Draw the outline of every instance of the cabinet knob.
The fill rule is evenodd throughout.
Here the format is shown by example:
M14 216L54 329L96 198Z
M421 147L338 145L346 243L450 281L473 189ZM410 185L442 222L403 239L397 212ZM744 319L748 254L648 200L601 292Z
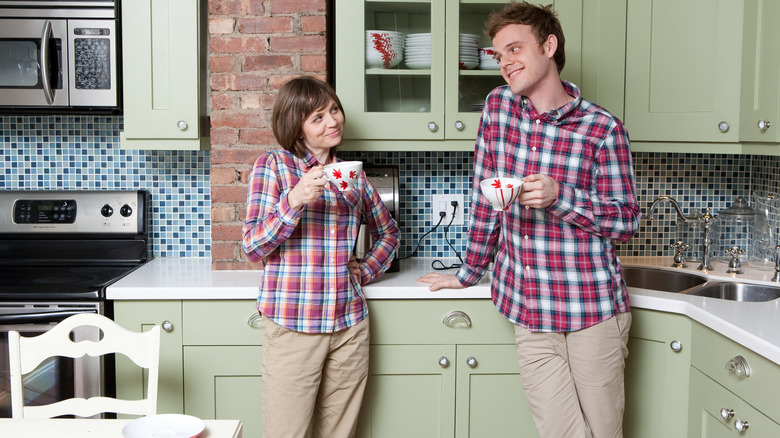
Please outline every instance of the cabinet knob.
M171 332L172 331L174 327L172 323L168 320L166 320L161 323L161 327L164 331L169 332Z
M728 361L725 368L728 372L736 376L741 377L750 377L751 371L747 361L742 355L738 355Z
M723 407L720 412L721 416L724 420L728 420L734 416L734 410L730 409Z
M256 313L251 315L247 322L247 325L252 328L260 328L260 325L261 317L260 313Z
M477 366L477 359L472 356L471 356L467 358L466 363L469 367L474 368Z
M449 361L447 357L443 356L439 359L439 361L438 362L441 367L445 368L449 365Z
M748 421L744 420L737 419L735 422L735 429L740 432L744 432L744 431L748 430L749 426Z
M186 130L188 127L187 123L185 121L181 120L177 122L177 127L182 131Z
M452 328L465 327L471 327L472 324L469 316L464 312L456 310L449 313L445 316L442 322L447 326Z
M435 122L431 121L432 122L429 122L427 126L430 132L435 132L438 130L438 126Z
M759 120L757 123L758 128L762 131L764 131L770 127L770 122L765 120Z
M682 349L682 344L680 341L676 340L672 340L670 343L670 347L672 351L676 352L680 352Z
M718 129L723 133L727 132L729 129L729 125L726 121L722 121L718 123Z
M457 131L463 131L465 127L465 124L461 121L459 120L454 123L454 126Z

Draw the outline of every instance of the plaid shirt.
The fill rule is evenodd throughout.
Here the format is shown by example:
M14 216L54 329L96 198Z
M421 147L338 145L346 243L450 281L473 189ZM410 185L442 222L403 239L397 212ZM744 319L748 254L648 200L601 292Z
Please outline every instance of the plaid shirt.
M539 114L527 98L513 94L508 86L496 88L487 96L475 149L469 242L464 265L456 274L463 285L473 285L483 276L497 243L491 296L499 311L510 321L532 331L549 332L574 331L594 325L619 313L629 311L628 295L622 279L621 268L613 241L628 242L638 227L640 212L636 199L632 160L627 133L621 121L602 108L582 99L578 87L563 80L564 87L573 100L560 108ZM546 174L560 184L558 199L546 209L533 209L514 202L506 212L496 212L478 187L481 180L495 176L520 178L533 174Z
M360 286L380 277L389 267L399 244L399 228L364 172L359 179L354 190L341 192L330 181L320 198L298 211L290 207L286 196L305 173L318 163L308 151L305 159L299 159L288 151L274 150L261 155L254 165L248 185L247 213L243 231L243 249L252 261L264 260L265 266L258 299L258 310L280 325L295 331L309 333L327 333L342 330L361 322L368 314L367 303ZM361 215L369 228L375 244L360 264L361 277L359 285L347 268L359 228Z

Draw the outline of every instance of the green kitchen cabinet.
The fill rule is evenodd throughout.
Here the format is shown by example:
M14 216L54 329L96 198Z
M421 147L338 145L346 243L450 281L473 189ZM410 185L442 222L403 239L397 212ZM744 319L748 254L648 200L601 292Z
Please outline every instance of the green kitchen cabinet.
M777 388L780 381L780 366L747 348L700 324L693 324L692 379L690 399L691 413L689 424L689 437L713 437L742 436L773 437L780 436L780 406L777 402ZM749 429L741 435L736 429L738 420L748 423ZM720 411L726 409L724 418Z
M689 371L691 362L691 323L687 316L634 308L632 312L632 322L628 345L629 355L626 361L625 378L626 408L624 418L624 436L634 438L664 438L686 437L686 432L688 401Z
M507 2L503 0L390 1L384 0L338 0L335 7L336 71L336 89L350 121L345 129L344 149L391 150L473 150L484 99L492 89L505 83L498 70L459 69L460 33L479 36L479 47L489 47L493 44L484 33L484 23L491 12L502 9ZM580 0L558 0L553 3L563 25L566 39L567 64L561 75L581 87L584 97L606 107L618 115L622 115L625 26L625 2L617 0L584 1ZM393 68L367 68L366 61L366 30L391 30L406 34L431 33L431 62L429 68L411 68L403 61Z
M124 328L139 332L148 330L155 325L161 325L161 332L157 413L184 413L183 395L183 376L182 337L183 331L181 301L175 300L156 300L152 301L114 301L114 320ZM117 397L127 399L139 399L145 396L144 392L147 375L125 356L117 355L116 362Z
M694 438L736 438L748 436L761 437L780 437L780 426L741 398L737 396L697 369L693 367L691 372L690 405L691 417L687 437Z
M181 0L156 1L148 0L134 0L121 3L122 22L123 28L131 30L122 41L124 130L120 134L120 146L129 149L172 149L197 150L209 148L209 125L207 116L208 82L207 61L206 2Z

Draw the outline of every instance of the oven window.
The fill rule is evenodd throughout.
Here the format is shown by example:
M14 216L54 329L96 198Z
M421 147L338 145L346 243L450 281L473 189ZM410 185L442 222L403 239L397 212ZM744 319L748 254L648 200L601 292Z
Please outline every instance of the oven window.
M25 405L35 405L48 404L75 396L74 381L74 359L58 357L47 360L31 373L25 376L24 383ZM7 332L3 332L0 341L0 418L11 418L11 407L10 379ZM26 333L22 336L33 336L40 333Z
M0 40L0 87L34 87L38 85L40 75L38 62L39 56L39 50L36 42L27 40Z

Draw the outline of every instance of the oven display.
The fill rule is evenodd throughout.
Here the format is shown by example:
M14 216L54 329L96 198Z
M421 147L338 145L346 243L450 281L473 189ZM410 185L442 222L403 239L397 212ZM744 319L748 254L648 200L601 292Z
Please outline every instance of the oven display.
M43 224L58 223L71 224L75 222L76 214L76 200L17 200L14 205L14 222L18 224Z

